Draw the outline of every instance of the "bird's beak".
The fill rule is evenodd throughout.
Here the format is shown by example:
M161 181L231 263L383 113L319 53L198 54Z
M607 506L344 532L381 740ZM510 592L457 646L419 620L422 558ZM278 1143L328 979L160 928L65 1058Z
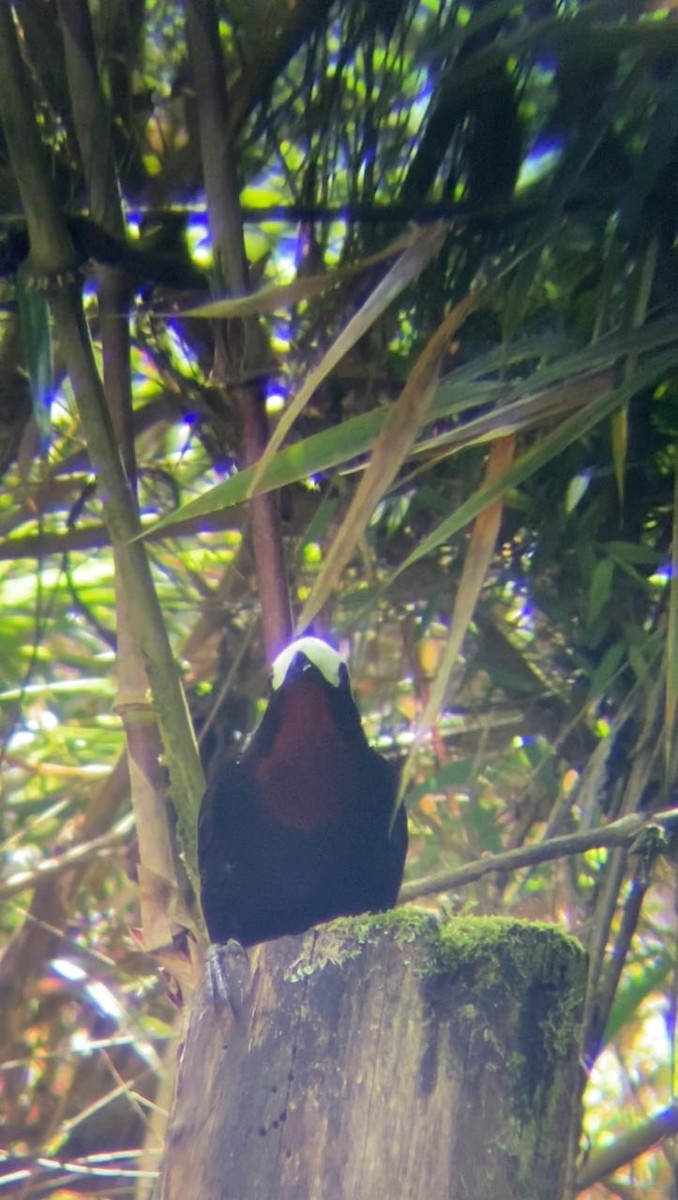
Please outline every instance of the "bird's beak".
M313 665L303 653L299 652L293 658L287 670L283 683L283 688L300 680L306 672L314 670Z

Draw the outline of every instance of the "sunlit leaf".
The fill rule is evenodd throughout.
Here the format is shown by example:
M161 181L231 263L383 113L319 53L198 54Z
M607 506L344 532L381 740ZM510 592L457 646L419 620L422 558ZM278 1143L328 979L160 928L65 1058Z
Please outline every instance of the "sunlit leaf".
M486 483L464 502L448 520L440 524L405 560L393 575L393 579L453 536L489 504L501 498L508 489L522 483L611 413L636 390L648 385L673 361L673 355L666 355L645 368L639 368L632 385L610 390L583 411L575 414L517 459L515 463L497 479Z
M441 249L448 231L447 225L442 224L418 231L417 235L337 337L286 408L263 454L257 464L251 487L251 494L264 477L277 451L292 425L323 381L337 364L383 313Z
M423 442L412 449L415 454L448 447L454 450L520 430L541 417L588 403L609 390L607 376L573 381L572 376L594 371L598 366L612 362L625 350L651 350L676 340L675 321L656 321L646 329L624 335L614 334L577 352L558 357L556 362L542 366L534 373L532 387L528 378L509 388L480 377L499 371L504 356L501 350L482 356L440 381L431 408L431 419L436 420L503 396L504 404L497 412L493 410L462 427L439 432L432 443ZM212 513L230 505L238 504L253 494L279 487L347 462L369 450L386 420L386 410L381 408L350 420L281 450L272 460L265 480L254 486L256 465L239 472L153 525L156 530ZM515 352L518 356L548 351L554 343L538 339L525 343L524 351L517 345ZM548 392L548 386L564 382L564 388Z
M591 471L579 473L571 479L567 489L565 500L565 510L568 514L573 512L587 491L591 481Z
M412 234L407 234L397 239L379 252L319 276L302 276L287 284L272 285L247 295L228 298L220 298L184 311L183 316L215 320L220 319L238 318L271 312L312 299L358 274L407 249L412 244Z
M624 484L628 446L628 409L624 407L611 416L612 450L614 471L620 503L622 506L624 499Z
M476 519L465 557L463 569L450 620L448 639L431 687L427 703L418 725L415 741L402 770L399 793L401 801L407 790L421 741L440 711L448 685L476 606L495 547L502 514L502 503L498 501L483 510ZM510 436L492 444L485 473L488 484L506 472L513 460L515 451L515 437Z
M298 620L298 630L304 630L332 593L376 506L394 479L427 416L434 392L439 362L451 337L469 314L480 302L480 294L469 294L443 321L420 355L398 399L390 410L374 446L369 464L359 484L340 528L333 540L318 578Z

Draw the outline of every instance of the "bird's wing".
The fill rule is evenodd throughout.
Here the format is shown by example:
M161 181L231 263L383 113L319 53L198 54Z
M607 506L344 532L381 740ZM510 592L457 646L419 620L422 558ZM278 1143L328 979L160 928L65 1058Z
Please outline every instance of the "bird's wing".
M246 770L238 761L227 764L211 778L201 804L198 821L198 858L201 887L201 900L203 913L212 941L225 941L238 935L235 901L236 865L234 853L238 848L237 830L244 817L244 799L247 783Z

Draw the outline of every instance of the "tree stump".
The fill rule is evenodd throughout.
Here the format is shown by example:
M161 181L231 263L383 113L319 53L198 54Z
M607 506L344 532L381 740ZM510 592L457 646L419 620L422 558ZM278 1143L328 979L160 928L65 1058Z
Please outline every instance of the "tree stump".
M557 1200L562 1196L571 1133L578 1114L579 1077L577 1036L585 983L585 955L579 944L554 927L499 918L458 919L440 927L432 918L403 909L386 915L336 921L298 937L283 938L252 949L244 991L234 978L233 1003L216 1010L210 989L204 983L194 998L181 1057L161 1177L161 1200L381 1200L385 1197L430 1200Z

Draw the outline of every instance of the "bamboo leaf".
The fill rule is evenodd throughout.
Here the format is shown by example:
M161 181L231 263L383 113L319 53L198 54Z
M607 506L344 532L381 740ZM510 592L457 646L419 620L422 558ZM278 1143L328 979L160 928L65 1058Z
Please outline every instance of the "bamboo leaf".
M621 642L614 642L605 652L602 659L596 668L591 678L589 693L590 698L594 700L599 699L608 684L620 666L626 654L626 645Z
M639 276L630 324L635 328L641 327L645 322L656 266L658 251L658 240L655 236L650 243L644 256ZM623 508L625 474L628 446L628 412L626 406L612 416L612 438L613 462L620 504ZM632 376L636 365L636 355L632 353L626 358L625 369L627 379Z
M321 571L299 618L298 629L304 630L329 597L364 531L377 504L393 481L427 416L434 393L439 362L450 338L480 301L480 293L471 293L450 312L433 335L420 355L398 399L391 409L376 441L369 464L358 486L343 522L332 544Z
M523 482L614 411L636 391L650 384L675 361L672 354L660 355L652 363L637 371L632 381L617 389L610 389L581 412L576 413L524 454L499 478L485 483L462 504L454 514L435 529L401 565L392 575L389 582L393 582L403 571L430 553L463 528L489 504L499 499L510 489Z
M614 559L605 556L598 561L591 576L589 590L588 605L586 617L586 624L590 628L595 622L610 598L615 568Z
M263 454L257 464L249 495L254 494L291 426L306 406L319 386L346 354L377 320L392 302L440 251L448 232L448 226L442 223L419 231L417 237L407 248L331 345L316 368L310 374L283 414Z
M436 438L413 446L415 456L448 446L451 454L471 444L510 434L581 401L584 408L608 389L609 380L601 377L577 378L614 363L623 352L646 353L676 341L676 324L673 318L657 321L640 330L608 335L576 352L560 355L555 362L539 365L532 375L509 387L494 380L506 357L502 347L482 356L443 379L436 390L428 419L435 421L502 398L504 404L453 430L439 432ZM370 450L386 419L386 409L378 408L278 451L267 471L266 479L254 484L257 464L237 473L165 517L144 532L173 528L179 524L245 501L249 496L278 488L345 463ZM508 362L547 353L554 348L551 338L518 342ZM662 363L675 365L676 357L664 353Z
M602 544L602 549L620 563L631 563L642 565L656 566L663 561L665 556L659 551L647 545L618 541L609 541Z
M590 470L586 470L578 473L571 479L568 485L565 500L565 510L568 515L573 512L589 488L592 476Z
M185 310L183 316L215 320L219 319L240 318L271 312L315 298L341 283L407 249L413 244L413 236L410 232L395 240L379 252L321 275L299 277L288 284L272 285L243 296L225 297Z
M464 562L461 578L453 609L447 642L431 688L428 700L417 727L415 738L402 770L399 791L398 805L403 802L423 738L435 720L441 708L448 685L470 623L493 555L500 526L503 506L500 500L483 510L476 519ZM487 484L503 475L511 465L515 452L515 435L495 441L490 450L486 474Z
M623 407L612 415L611 422L611 433L613 464L620 506L623 507L625 474L628 446L628 408Z

